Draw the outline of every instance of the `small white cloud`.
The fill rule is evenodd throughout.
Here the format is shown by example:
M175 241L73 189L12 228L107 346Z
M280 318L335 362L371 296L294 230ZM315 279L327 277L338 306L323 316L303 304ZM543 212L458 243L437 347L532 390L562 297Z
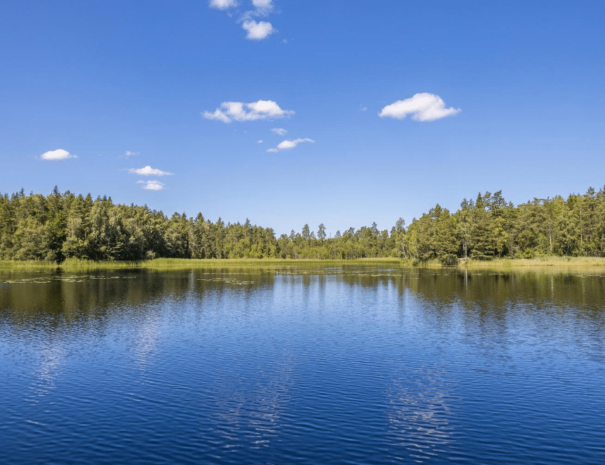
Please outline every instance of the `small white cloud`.
M243 22L242 26L247 32L246 38L250 40L261 40L266 38L270 35L276 31L270 23L265 21L261 21L257 22L253 20L248 20Z
M128 170L129 173L136 174L142 176L162 176L173 175L173 173L165 172L158 169L153 168L149 166L145 166L145 167L139 169L135 169L133 168Z
M310 143L314 143L314 141L308 138L301 138L293 140L285 140L278 144L276 148L268 149L267 152L277 152L283 150L289 150L294 148L299 144L308 142Z
M261 144L265 141L261 140L258 140L257 143L259 144Z
M69 159L73 158L77 158L77 155L71 154L67 151L62 149L56 149L58 150L48 151L42 154L41 157L42 160L52 160L52 161Z
M368 110L368 107L361 105L360 106L360 111L364 112Z
M236 1L234 0L211 0L210 3L210 7L219 9L223 10L228 9L237 5Z
M276 134L282 136L286 134L287 134L288 131L286 129L280 128L275 128L271 129L271 131Z
M220 108L211 113L207 111L203 113L204 118L229 123L234 120L239 122L269 119L274 119L288 117L294 114L294 111L281 109L277 103L273 101L268 101L261 100L252 103L232 102L223 102Z
M147 190L151 190L156 191L163 190L165 186L166 185L156 180L150 180L148 181L137 181L137 184L143 184L142 189Z
M126 151L125 154L126 157L135 156L137 156L141 153L139 152Z
M243 28L247 33L246 38L250 40L261 41L277 31L270 22L264 21L256 21L256 19L269 16L273 11L274 7L273 0L251 0L252 5L252 9L242 12L236 10L234 15L230 9L237 7L240 2L236 0L210 0L210 7L225 11L227 11L228 16L232 17L236 16L236 21L241 24Z
M229 123L232 121L225 111L218 109L212 113L207 111L203 113L204 118L212 120L217 120L221 121L225 123ZM227 105L234 102L225 102L221 105Z
M239 22L243 22L252 20L256 17L266 17L271 13L273 9L273 5L272 0L252 0L252 3L255 9L253 10L247 11L240 16Z
M462 109L448 108L445 107L445 102L437 95L426 93L419 93L408 99L398 101L383 108L379 116L382 117L389 117L399 119L403 119L408 115L412 115L412 119L418 121L432 121L436 120L459 113Z
M254 7L261 9L268 9L273 7L272 2L272 0L252 0Z

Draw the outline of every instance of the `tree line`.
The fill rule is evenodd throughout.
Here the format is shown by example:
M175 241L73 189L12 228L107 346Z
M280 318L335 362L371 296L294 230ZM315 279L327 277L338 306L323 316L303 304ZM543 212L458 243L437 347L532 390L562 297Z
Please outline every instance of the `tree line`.
M501 192L479 194L475 200L464 200L455 214L438 205L406 227L404 220L400 218L390 230L379 230L375 222L370 227L352 228L328 238L323 223L314 232L307 224L298 232L277 236L272 229L245 223L224 223L220 218L214 223L200 213L193 217L177 213L169 217L162 212L143 206L115 204L110 197L93 197L60 192L56 187L50 195L17 193L0 195L0 260L44 260L60 262L68 258L95 260L142 260L162 257L173 258L276 258L349 259L379 257L394 257L422 261L437 259L446 264L453 264L460 258L488 260L498 257L529 258L544 256L605 256L605 191L590 188L586 194L532 200L516 206L504 199Z

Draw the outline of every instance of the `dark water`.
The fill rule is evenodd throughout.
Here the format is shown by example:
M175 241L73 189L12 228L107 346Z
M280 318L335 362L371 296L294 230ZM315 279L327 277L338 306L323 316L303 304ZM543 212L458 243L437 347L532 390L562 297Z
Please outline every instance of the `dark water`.
M366 268L327 268L271 271L113 272L86 275L2 273L0 279L0 463L228 463L270 464L435 463L605 463L605 277L585 273L539 274L493 274Z

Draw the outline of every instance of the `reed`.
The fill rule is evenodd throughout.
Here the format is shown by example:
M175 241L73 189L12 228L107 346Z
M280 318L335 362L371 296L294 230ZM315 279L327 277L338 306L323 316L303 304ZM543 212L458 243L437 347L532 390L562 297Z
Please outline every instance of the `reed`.
M605 269L605 258L589 257L539 257L541 258L523 259L518 259L502 258L490 260L481 260L463 259L459 260L457 265L451 266L445 266L437 259L422 261L407 259L401 261L400 266L404 268L455 268L471 270L519 270L558 269L590 269L601 268Z
M59 268L65 271L89 271L109 269L126 269L141 268L141 262L129 261L97 261L85 260L74 258L69 258L60 264Z
M272 267L295 266L339 266L362 265L398 265L400 259L388 258L356 259L352 260L324 260L302 259L199 259L156 259L139 263L141 268L157 270L215 268L238 267Z
M461 261L458 266L467 269L494 269L505 270L543 268L605 268L605 258L589 257L540 257L542 258L524 259L510 259L504 258L487 261L471 260Z
M267 268L289 266L304 267L323 266L353 266L357 265L394 266L399 266L403 268L427 268L431 269L446 268L437 258L425 261L411 260L402 260L394 258L369 258L345 260L297 259L177 259L163 258L144 261L93 261L71 258L60 264L47 261L0 261L0 270L28 270L51 271L59 269L66 271L84 271L124 269L172 270L187 269L227 268L250 267ZM544 257L529 259L514 259L504 258L484 261L468 259L459 261L457 267L461 269L476 270L480 269L509 270L551 268L566 269L566 268L585 269L605 268L605 258L585 257Z
M188 269L223 268L254 267L313 266L340 266L363 265L398 265L400 260L395 258L371 258L347 260L284 259L175 259L163 258L144 261L94 261L70 258L60 264L44 261L0 261L0 270L26 270L30 269L45 270L83 271L84 272L97 270L128 269L171 270Z
M7 260L5 261L0 261L0 270L5 270L9 271L16 270L38 270L42 271L47 270L49 271L58 269L58 265L56 262L37 260L28 260L24 261L12 260Z

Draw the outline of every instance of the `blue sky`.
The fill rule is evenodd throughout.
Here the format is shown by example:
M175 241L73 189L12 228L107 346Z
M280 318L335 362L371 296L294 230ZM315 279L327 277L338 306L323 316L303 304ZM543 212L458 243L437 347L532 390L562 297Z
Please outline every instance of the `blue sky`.
M142 204L166 212L202 213L208 218L235 222L247 219L282 233L323 222L330 232L377 222L380 229L390 228L400 216L409 222L438 203L455 211L464 197L475 197L479 191L501 191L513 203L605 185L605 1L448 1L256 0L237 0L238 5L229 7L230 0L195 0L19 0L0 4L0 192L50 192L55 184L62 190L111 196L116 202ZM230 123L204 117L205 112L214 113L225 102L253 103L228 116ZM60 149L78 157L45 161L41 155ZM274 151L281 142L306 140L289 149ZM406 100L424 92L429 100ZM288 130L283 136L270 131L276 128ZM173 174L158 177L155 170Z

